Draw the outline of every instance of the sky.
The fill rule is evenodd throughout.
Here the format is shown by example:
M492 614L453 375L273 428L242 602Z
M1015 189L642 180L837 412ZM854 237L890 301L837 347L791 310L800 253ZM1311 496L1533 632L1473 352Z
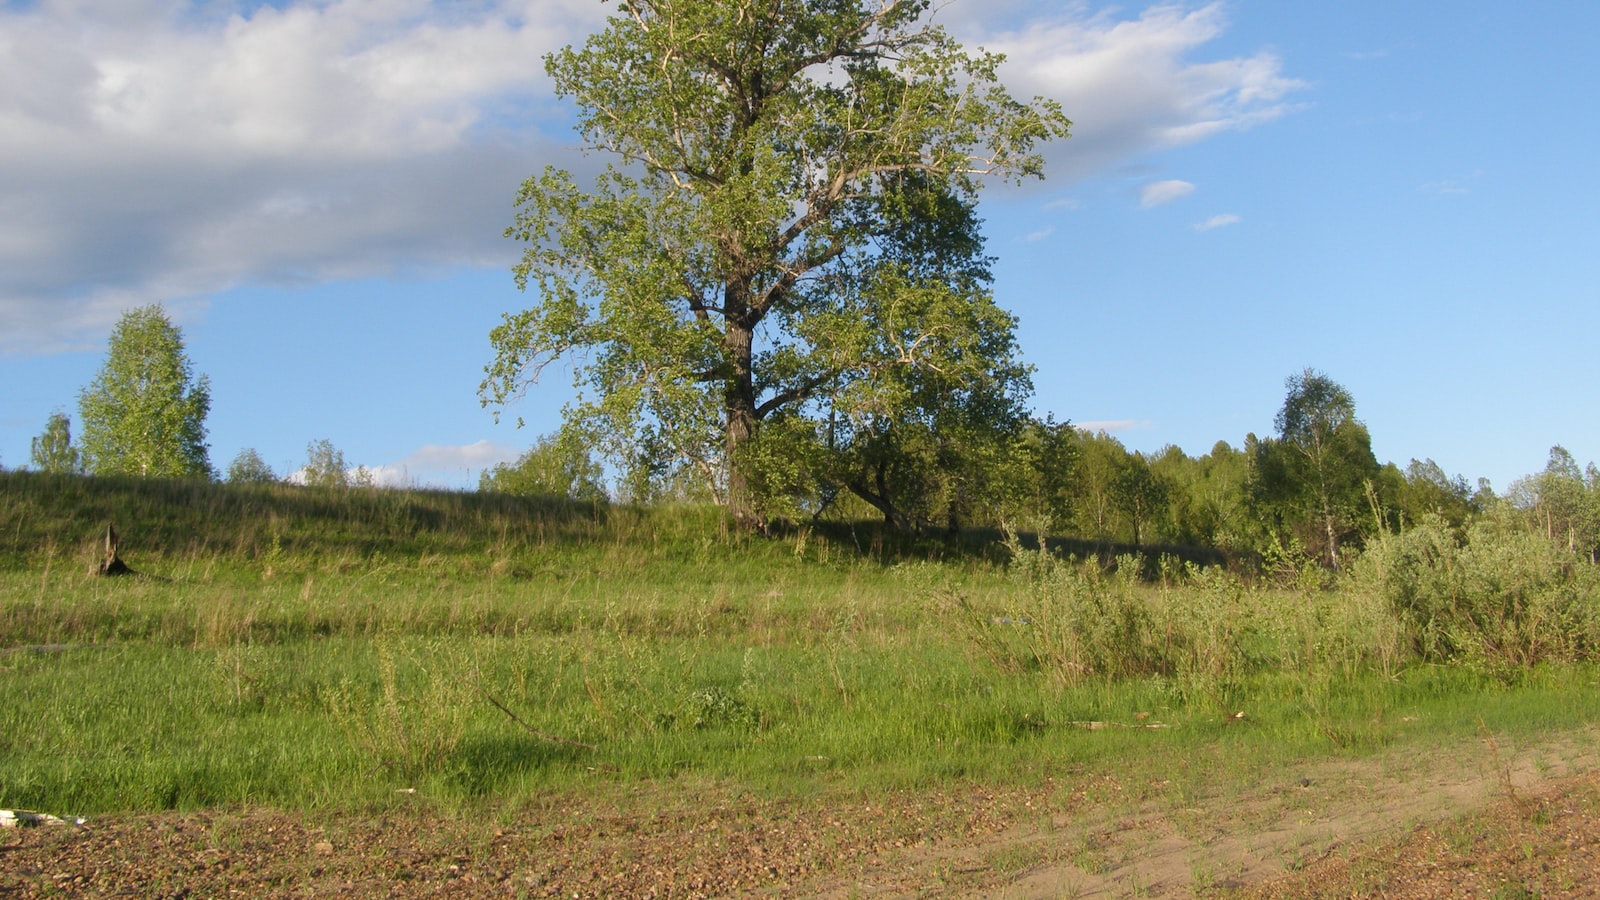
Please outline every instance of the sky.
M1035 370L1034 411L1112 433L1133 451L1176 445L1192 456L1271 432L1289 376L1313 367L1349 389L1381 462L1423 460L1498 489L1543 468L1551 445L1563 444L1580 463L1600 459L1600 353L1600 120L1594 114L1600 3L1388 0L1134 4L1032 0L939 0L935 20L965 44L1007 53L1000 75L1014 94L1057 98L1074 123L1072 138L1049 145L1045 180L989 189L980 203L999 303L1019 316L1019 343ZM591 0L285 0L268 4L222 0L0 0L0 467L20 468L53 411L76 417L78 394L103 364L110 329L127 309L162 302L211 388L210 455L219 470L250 447L282 476L302 465L309 443L324 439L390 484L464 488L556 427L572 392L568 369L555 370L498 418L477 399L494 325L537 299L517 292L509 272L521 249L504 235L519 182L550 164L593 171L542 68L542 56L598 30L613 7Z

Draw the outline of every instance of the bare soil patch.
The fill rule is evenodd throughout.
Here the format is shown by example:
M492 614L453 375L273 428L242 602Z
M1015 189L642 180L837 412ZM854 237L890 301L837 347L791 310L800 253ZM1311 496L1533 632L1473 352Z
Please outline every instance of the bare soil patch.
M473 816L433 811L425 801L372 814L255 809L97 817L82 827L43 827L0 831L0 897L440 896L607 897L1225 897L1550 898L1600 895L1600 734L1583 731L1519 749L1485 738L1468 745L1308 764L1209 790L1067 771L1029 788L988 789L979 786L845 798L777 801L731 794L724 786L661 786L625 795L599 786L593 796L549 798L519 810Z

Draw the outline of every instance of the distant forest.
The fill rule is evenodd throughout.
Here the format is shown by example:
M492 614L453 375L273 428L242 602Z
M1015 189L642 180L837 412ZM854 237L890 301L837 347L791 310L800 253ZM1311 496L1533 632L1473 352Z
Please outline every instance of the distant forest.
M1117 553L1127 548L1290 567L1313 563L1335 570L1374 537L1434 521L1464 537L1473 521L1488 516L1513 521L1592 562L1600 560L1600 470L1555 446L1543 470L1516 480L1503 493L1446 472L1431 459L1379 464L1350 392L1323 373L1308 369L1289 377L1271 436L1246 435L1240 448L1221 440L1198 458L1173 445L1153 454L1130 451L1112 435L1022 413L984 418L967 428L960 420L904 418L843 448L833 442L831 421L804 433L797 428L779 452L742 460L750 494L767 530L879 518L891 530L928 535L1005 529L1077 541ZM305 463L293 473L275 473L254 449L241 450L223 473L212 468L204 438L210 387L190 369L180 333L156 306L128 313L112 338L104 371L80 393L81 439L74 441L70 417L58 412L32 444L32 469L70 474L223 479L234 483L293 482L315 489L378 488L372 470L350 464L328 439L309 442ZM572 423L540 439L520 458L483 473L479 490L601 504L724 502L725 465L664 464L660 448L603 447Z
M1122 548L1211 551L1231 559L1317 563L1334 569L1376 533L1396 533L1433 518L1461 535L1478 516L1510 517L1593 562L1600 558L1600 472L1593 462L1582 468L1563 446L1552 447L1546 466L1497 494L1486 480L1448 474L1431 459L1379 464L1349 392L1323 374L1308 370L1287 379L1288 392L1271 436L1246 435L1241 448L1220 440L1205 455L1191 456L1174 445L1152 454L1128 450L1114 435L1048 419L1028 418L1001 440L982 448L929 430L884 456L867 486L818 480L812 488L765 500L788 523L878 517L898 529L926 532L1008 528ZM663 475L636 472L610 483L587 449L569 434L544 437L520 459L484 473L480 489L530 495L558 495L580 500L710 501L715 491L679 471Z

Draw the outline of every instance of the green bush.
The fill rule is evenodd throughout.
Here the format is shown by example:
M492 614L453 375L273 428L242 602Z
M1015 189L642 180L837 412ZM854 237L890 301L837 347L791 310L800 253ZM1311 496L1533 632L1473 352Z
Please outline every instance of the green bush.
M1428 661L1463 661L1503 677L1545 661L1593 659L1600 648L1600 580L1594 566L1506 518L1485 516L1473 523L1462 540L1457 540L1448 524L1434 515L1410 530L1374 541L1357 567L1356 580L1361 587L1382 597L1405 627L1415 654Z

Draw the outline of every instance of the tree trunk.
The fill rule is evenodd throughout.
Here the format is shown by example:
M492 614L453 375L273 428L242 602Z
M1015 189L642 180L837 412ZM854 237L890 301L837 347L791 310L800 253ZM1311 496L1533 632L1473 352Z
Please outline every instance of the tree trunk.
M730 319L725 338L731 369L725 388L725 448L727 472L727 505L730 514L740 526L761 529L765 524L752 493L742 451L756 433L758 422L752 371L753 328L736 319Z
M885 523L890 528L897 531L909 531L910 527L903 516L886 495L875 492L859 480L852 480L846 484L850 491L883 514Z
M1326 534L1328 543L1331 568L1335 571L1340 571L1340 564L1335 517L1325 492L1324 496L1323 511Z

